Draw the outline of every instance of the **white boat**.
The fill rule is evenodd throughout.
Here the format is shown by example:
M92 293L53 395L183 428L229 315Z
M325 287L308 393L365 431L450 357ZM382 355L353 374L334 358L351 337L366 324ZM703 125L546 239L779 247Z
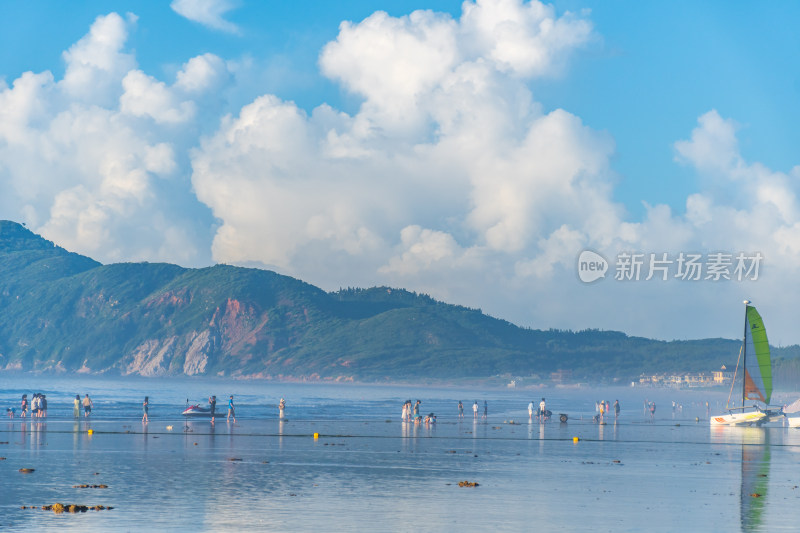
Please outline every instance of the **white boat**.
M745 300L745 320L743 341L731 389L731 397L737 384L741 386L741 407L727 407L727 413L710 417L710 425L746 426L759 425L782 418L784 414L780 408L770 408L769 403L772 392L772 375L769 344L762 319L755 307ZM746 406L747 399L753 401L752 405ZM730 405L730 396L727 404Z
M193 418L211 418L211 407L202 407L198 404L187 406L187 408L182 412L182 416ZM222 415L217 412L214 417Z

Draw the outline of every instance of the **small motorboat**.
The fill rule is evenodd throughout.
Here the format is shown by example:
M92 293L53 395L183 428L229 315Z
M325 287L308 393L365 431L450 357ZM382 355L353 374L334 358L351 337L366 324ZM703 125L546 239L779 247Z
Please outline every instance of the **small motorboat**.
M210 406L206 407L202 407L198 404L187 406L187 408L182 412L182 416L193 418L203 418L201 417L211 418L212 415ZM222 415L217 412L214 417Z

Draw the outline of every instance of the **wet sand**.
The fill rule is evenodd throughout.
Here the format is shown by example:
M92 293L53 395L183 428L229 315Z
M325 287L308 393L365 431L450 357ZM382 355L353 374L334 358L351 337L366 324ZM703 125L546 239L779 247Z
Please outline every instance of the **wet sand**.
M45 422L0 421L0 480L0 528L11 531L70 529L85 531L129 530L432 531L459 530L469 531L574 530L590 528L596 531L760 531L795 530L800 516L800 454L800 431L786 428L731 430L709 428L706 422L664 420L651 424L639 419L601 425L586 421L510 424L500 420L439 422L435 427L383 420L242 420L233 425L218 419L213 429L209 421L155 420L145 426L133 420L52 420ZM21 506L40 507L54 502L111 506L112 510L60 514ZM105 484L108 488L72 488L84 484ZM478 487L458 487L464 481L477 482ZM19 468L34 468L33 473L20 473Z

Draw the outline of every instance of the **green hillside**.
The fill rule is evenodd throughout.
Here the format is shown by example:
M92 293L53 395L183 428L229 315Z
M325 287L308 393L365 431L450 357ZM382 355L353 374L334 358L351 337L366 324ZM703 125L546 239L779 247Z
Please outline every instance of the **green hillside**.
M220 375L287 379L400 380L479 378L501 375L548 378L551 372L568 369L575 381L629 380L644 372L707 371L735 363L739 341L719 339L666 342L628 336L618 332L587 330L581 332L527 329L484 315L480 311L438 302L427 296L393 288L349 289L328 293L301 281L269 271L220 265L192 270L169 264L133 263L105 265L58 247L13 222L0 221L0 370L161 375ZM788 369L800 352L798 346L776 350Z

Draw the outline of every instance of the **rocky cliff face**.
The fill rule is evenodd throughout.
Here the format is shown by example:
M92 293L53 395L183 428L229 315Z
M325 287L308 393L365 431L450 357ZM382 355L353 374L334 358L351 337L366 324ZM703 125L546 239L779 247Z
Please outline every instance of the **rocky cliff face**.
M202 322L203 328L179 335L149 338L134 347L123 358L123 374L138 374L144 376L156 376L180 373L191 376L213 373L220 375L242 374L239 370L255 357L259 349L269 354L274 348L269 329L269 313L259 309L253 303L244 303L237 299L227 298L223 304L215 308L208 318ZM169 321L164 318L168 314L174 314L176 308L187 308L193 299L188 293L178 296L173 294L160 296L147 305L150 313L161 315L161 321L169 325Z

